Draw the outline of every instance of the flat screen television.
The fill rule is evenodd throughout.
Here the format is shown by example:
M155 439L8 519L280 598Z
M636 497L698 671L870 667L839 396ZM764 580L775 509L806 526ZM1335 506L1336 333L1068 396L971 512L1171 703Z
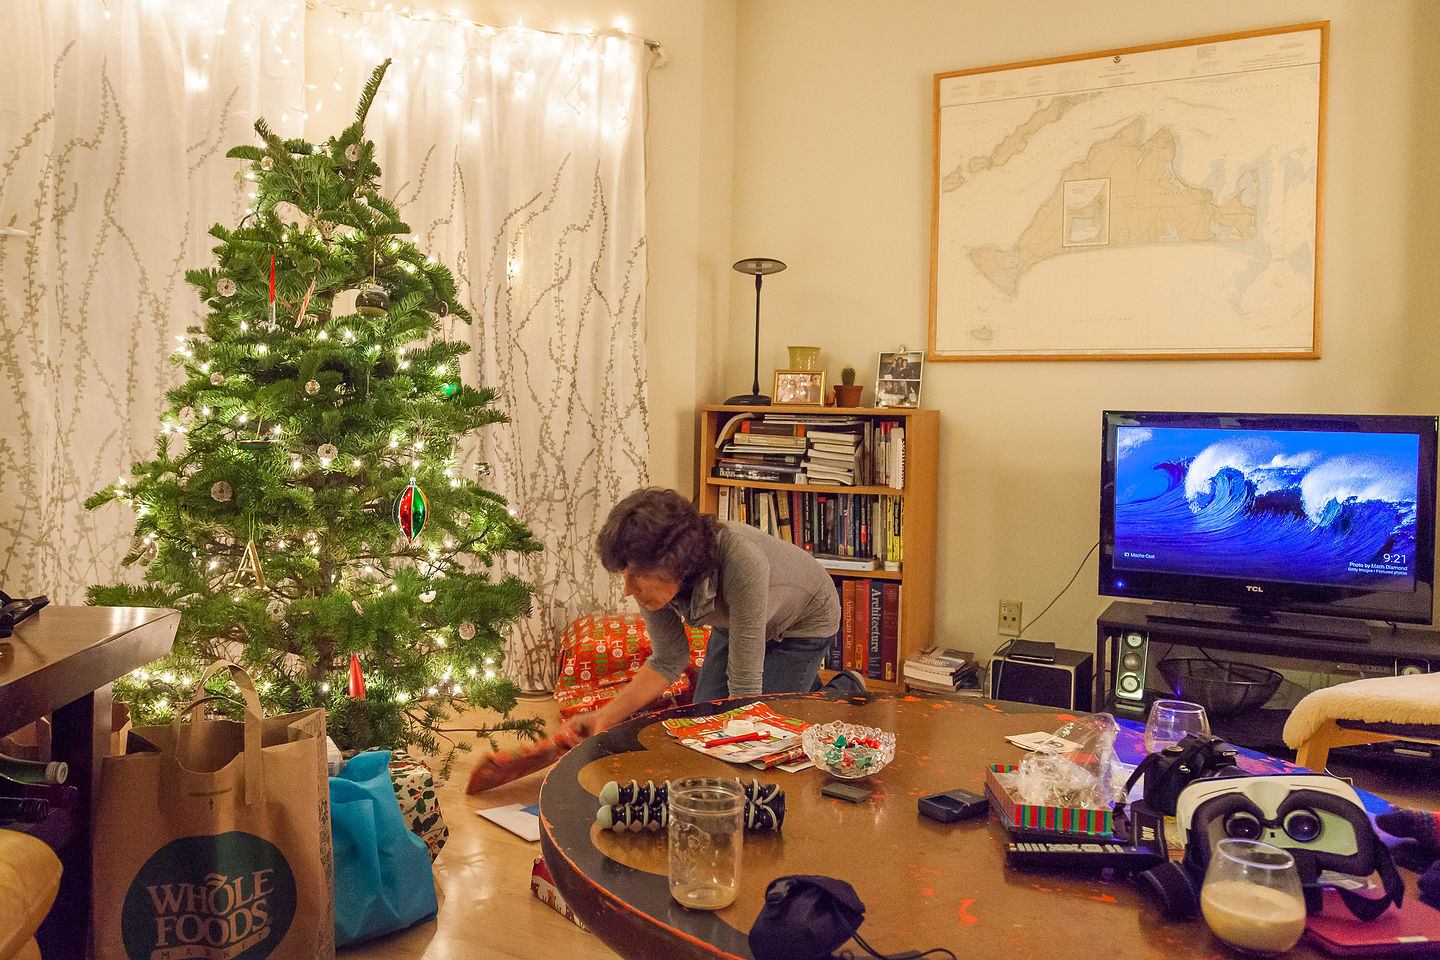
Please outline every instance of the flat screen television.
M1103 415L1099 591L1104 596L1218 606L1231 618L1264 621L1282 612L1350 619L1431 624L1434 574L1437 419L1425 416L1206 413L1105 411Z

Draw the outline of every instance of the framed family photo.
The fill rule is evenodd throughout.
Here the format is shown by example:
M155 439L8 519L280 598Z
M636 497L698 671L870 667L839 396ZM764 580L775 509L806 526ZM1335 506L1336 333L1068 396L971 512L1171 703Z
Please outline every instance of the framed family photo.
M785 370L777 369L774 374L773 403L777 405L795 405L818 406L823 405L825 394L825 370Z
M920 394L922 369L924 358L924 351L904 351L900 352L883 352L879 354L875 389L876 405L882 407L918 407Z

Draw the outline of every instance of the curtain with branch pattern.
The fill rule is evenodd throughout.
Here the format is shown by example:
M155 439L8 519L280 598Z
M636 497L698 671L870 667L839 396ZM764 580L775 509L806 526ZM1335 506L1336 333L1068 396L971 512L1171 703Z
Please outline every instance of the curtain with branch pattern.
M82 603L86 586L118 579L134 526L124 510L85 511L82 501L153 449L164 392L175 380L169 358L177 336L202 316L201 303L183 279L183 270L209 260L212 223L239 221L247 198L224 151L251 138L254 118L264 114L295 135L303 121L303 32L286 0L9 0L0 45L0 425L0 588L13 596L48 595L55 603Z

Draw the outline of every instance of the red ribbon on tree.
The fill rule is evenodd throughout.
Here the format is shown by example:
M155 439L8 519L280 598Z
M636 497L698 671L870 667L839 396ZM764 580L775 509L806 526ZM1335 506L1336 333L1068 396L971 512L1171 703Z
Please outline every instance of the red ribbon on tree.
M362 699L366 697L366 690L357 654L351 653L349 663L349 696Z

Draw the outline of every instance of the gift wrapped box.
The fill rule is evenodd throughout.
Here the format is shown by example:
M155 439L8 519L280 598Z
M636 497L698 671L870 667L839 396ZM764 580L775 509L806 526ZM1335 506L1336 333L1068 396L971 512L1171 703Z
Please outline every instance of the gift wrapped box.
M987 770L986 781L987 798L1005 826L1015 837L1048 838L1111 837L1114 827L1111 809L1104 810L1025 803L1011 791L1002 786L996 778L996 773L1008 773L1017 769L1015 764L991 764Z
M402 751L392 752L389 770L396 797L409 829L426 842L432 862L447 841L449 832L439 806L432 774L428 766Z
M542 856L534 860L530 883L532 895L558 912L583 930L589 931L580 919L576 916L555 887L550 873Z
M562 637L559 668L554 696L563 719L596 708L614 697L651 654L651 648L643 618L638 614L585 616L572 622ZM702 663L709 634L709 627L692 627L687 629L690 648L690 668L661 694L656 706L688 703L695 675Z

